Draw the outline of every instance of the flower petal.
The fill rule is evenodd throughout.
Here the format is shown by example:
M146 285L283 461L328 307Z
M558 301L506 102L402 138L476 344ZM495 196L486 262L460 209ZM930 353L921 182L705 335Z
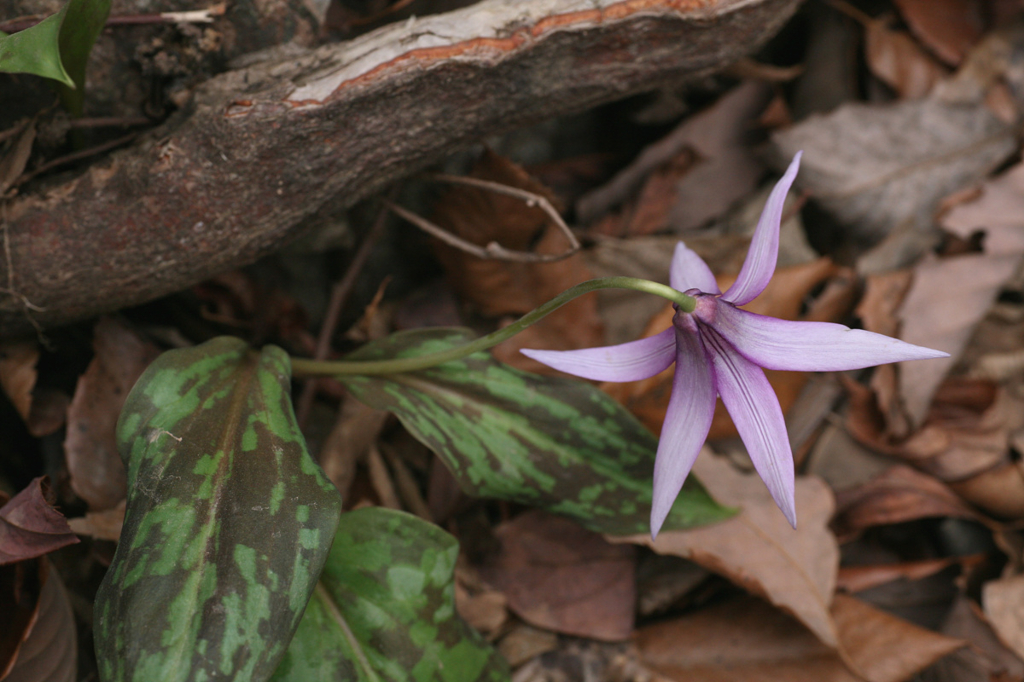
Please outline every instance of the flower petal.
M522 349L523 354L552 368L580 377L593 380L623 382L649 378L668 368L675 357L675 338L674 329L670 328L656 335L619 345L568 351L557 351Z
M684 292L695 288L706 293L716 294L721 293L715 277L711 270L699 255L680 241L676 245L670 268L670 286L679 291Z
M899 361L948 357L947 353L914 345L886 336L833 323L788 321L759 315L738 309L725 302L719 302L715 310L715 320L709 323L749 360L763 367L776 370L807 371L837 371L857 369Z
M785 199L797 173L802 152L797 152L787 171L775 186L768 199L757 226L746 258L736 281L724 294L723 299L738 305L744 305L758 296L765 288L773 275L777 260L780 225Z
M747 450L755 469L765 483L778 506L792 526L796 528L795 495L795 478L793 457L783 416L778 400L762 369L745 358L733 348L715 330L701 326L702 337L712 357L719 393Z
M651 526L652 539L657 536L708 434L713 416L717 394L713 372L702 344L696 333L679 330L676 334L676 365L672 391L659 441L654 469Z

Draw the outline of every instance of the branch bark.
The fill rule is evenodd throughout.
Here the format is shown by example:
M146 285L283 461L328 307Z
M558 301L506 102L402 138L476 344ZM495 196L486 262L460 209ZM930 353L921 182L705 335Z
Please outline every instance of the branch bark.
M0 264L0 283L11 281L16 293L0 296L0 338L32 332L31 316L42 326L54 326L161 296L269 253L323 211L342 209L485 135L579 110L686 77L705 75L752 51L770 37L792 13L801 0L486 0L463 10L389 26L350 42L326 46L294 58L270 59L217 76L199 87L189 108L157 130L78 175L11 201L6 209L10 272ZM27 310L25 299L44 311Z

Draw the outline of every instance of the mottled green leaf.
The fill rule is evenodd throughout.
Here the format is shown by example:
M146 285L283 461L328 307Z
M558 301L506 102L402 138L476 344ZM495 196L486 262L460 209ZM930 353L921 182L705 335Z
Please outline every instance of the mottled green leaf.
M373 407L394 412L410 432L440 456L468 494L512 500L575 518L588 529L613 534L633 534L648 531L656 439L626 410L600 390L584 382L524 373L494 360L488 353L480 353L426 370L396 375L339 377L358 399ZM472 339L470 331L454 329L431 329L400 333L361 348L346 359L367 360L420 355L443 350ZM664 527L683 528L726 519L735 511L717 505L693 477L689 478Z
M258 354L237 338L218 338L197 347L164 353L145 372L130 393L118 423L118 444L128 472L128 505L119 546L97 596L95 635L101 677L103 681L180 682L265 680L272 674L286 651L330 548L342 506L339 494L310 457L294 419L289 392L290 366L287 354L272 345Z
M272 679L276 682L432 682L498 682L509 679L505 660L457 615L454 604L454 569L458 551L457 540L438 527L406 513L380 508L365 508L343 514L326 566L284 660Z
M0 33L0 72L27 73L59 81L61 99L68 111L77 116L82 112L86 64L93 45L104 26L111 7L111 0L70 0L58 13L27 29L11 35Z

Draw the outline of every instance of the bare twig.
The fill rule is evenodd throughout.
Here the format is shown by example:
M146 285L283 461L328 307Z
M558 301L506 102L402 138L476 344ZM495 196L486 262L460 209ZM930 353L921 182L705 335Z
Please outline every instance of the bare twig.
M577 238L558 213L546 198L538 194L499 183L474 178L441 174L432 174L426 177L438 181L471 186L520 199L530 207L536 207L545 212L567 239L570 245L568 249L558 254L541 254L506 249L496 242L491 242L482 247L452 234L428 220L389 201L384 203L399 216L449 245L482 259L529 263L544 263L560 261L571 256L580 250L581 246Z
M347 300L363 267L381 236L386 225L387 208L381 208L374 223L364 239L344 275L333 287L325 318L319 333L314 358L318 360L326 359L330 351L332 339L336 331L344 304ZM306 381L296 405L296 417L301 429L306 423L320 383L316 378ZM388 192L390 197L396 196L398 189L397 185Z
M138 136L137 132L128 134L111 141L57 158L45 163L31 171L20 176L14 185L19 186L43 173L56 167L91 157L131 142Z
M68 122L71 129L114 127L130 127L156 124L154 120L145 116L114 116L112 117L103 117L81 118L72 119Z
M105 26L111 26L168 23L212 23L216 17L222 16L226 11L226 3L218 3L205 9L180 12L169 12L150 14L134 14L116 15L108 17ZM0 22L0 31L7 33L16 33L27 29L38 24L50 15L28 15Z

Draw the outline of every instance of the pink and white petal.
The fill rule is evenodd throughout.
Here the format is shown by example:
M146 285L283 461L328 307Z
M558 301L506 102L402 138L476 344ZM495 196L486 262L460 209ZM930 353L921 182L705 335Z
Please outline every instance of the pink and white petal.
M711 354L719 393L747 450L755 469L766 485L778 507L792 526L796 528L794 462L783 415L777 398L762 369L745 358L733 348L715 331L703 327L701 331L704 342Z
M700 339L696 334L681 330L676 333L676 365L672 391L659 441L654 469L651 520L651 536L655 539L669 513L708 434L713 416L717 394L713 372Z
M723 299L738 305L744 305L758 296L765 288L773 275L777 260L780 226L785 199L798 171L802 152L797 152L787 171L775 186L768 199L757 226L746 258L736 281L723 295Z
M670 268L670 286L678 291L685 292L691 289L697 289L705 293L716 294L720 293L715 276L709 267L698 254L687 247L681 240L676 246Z
M641 380L651 377L667 369L675 358L675 335L672 327L656 335L619 345L568 351L556 351L521 349L523 354L548 366L566 373L592 380L620 382Z
M900 361L948 357L948 353L914 345L886 336L833 323L788 321L759 315L738 309L727 303L719 302L715 311L715 318L710 324L749 360L762 367L777 370L804 371L834 371L851 370Z

